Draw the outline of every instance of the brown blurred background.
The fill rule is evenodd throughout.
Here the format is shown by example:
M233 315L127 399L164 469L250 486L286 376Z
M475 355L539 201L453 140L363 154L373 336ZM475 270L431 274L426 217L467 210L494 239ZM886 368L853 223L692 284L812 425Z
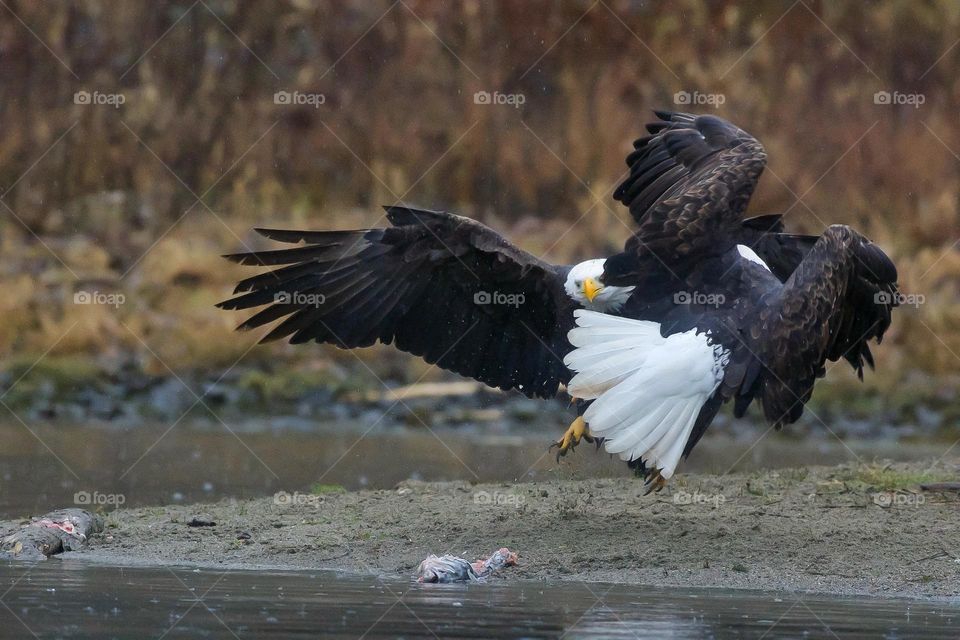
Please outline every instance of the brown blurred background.
M342 228L383 224L379 205L400 200L478 217L526 248L556 262L591 257L618 249L629 233L629 216L609 196L624 170L623 159L654 107L717 112L759 137L771 159L752 210L787 212L790 228L815 233L834 222L851 223L881 244L898 262L903 290L918 304L900 309L885 343L875 350L879 370L862 385L841 365L817 389L814 406L825 416L843 413L952 429L958 409L960 229L960 78L960 5L952 1L851 3L801 2L634 2L623 0L547 2L320 1L70 2L8 0L0 9L0 353L5 402L37 419L83 417L111 398L149 392L173 377L210 385L224 377L241 392L221 402L271 405L323 387L341 395L374 386L445 378L419 361L382 347L352 354L325 347L253 346L258 336L231 332L242 318L213 308L246 269L227 264L218 254L264 245L250 230L254 225Z

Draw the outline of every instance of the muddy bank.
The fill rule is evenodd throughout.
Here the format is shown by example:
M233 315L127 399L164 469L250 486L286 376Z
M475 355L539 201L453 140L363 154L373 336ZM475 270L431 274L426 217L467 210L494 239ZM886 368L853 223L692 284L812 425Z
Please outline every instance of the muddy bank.
M225 501L214 504L118 510L108 515L106 532L92 537L82 556L101 561L251 567L329 568L410 576L426 554L448 552L475 558L503 545L520 552L520 566L510 569L504 579L555 579L811 591L823 593L955 597L960 595L960 542L956 536L960 515L960 498L954 490L922 491L919 485L960 476L958 460L938 464L852 465L721 476L681 475L661 494L642 497L640 481L622 478L507 484L430 483L406 482L392 490L295 494L249 501Z

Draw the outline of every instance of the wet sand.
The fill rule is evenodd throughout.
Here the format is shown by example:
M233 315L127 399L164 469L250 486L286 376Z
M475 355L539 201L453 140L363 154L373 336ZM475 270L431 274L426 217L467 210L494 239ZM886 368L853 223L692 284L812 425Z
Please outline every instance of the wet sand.
M936 464L847 465L724 475L678 475L661 494L642 496L642 482L631 477L490 484L405 482L390 490L296 494L247 501L227 500L213 504L116 510L108 515L106 533L92 537L88 549L72 555L98 561L137 564L188 564L229 567L327 568L409 577L427 553L452 553L473 559L504 545L520 553L520 566L504 570L497 580L531 579L596 581L919 597L960 597L960 496L954 491L921 491L920 482L958 477L958 460ZM215 526L189 526L195 519Z

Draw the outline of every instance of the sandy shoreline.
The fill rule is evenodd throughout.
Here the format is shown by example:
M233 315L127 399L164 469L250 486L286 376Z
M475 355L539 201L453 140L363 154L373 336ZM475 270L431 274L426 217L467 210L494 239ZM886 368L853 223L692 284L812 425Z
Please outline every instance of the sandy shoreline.
M520 566L506 570L499 579L575 580L893 596L960 597L960 540L955 536L960 515L960 496L954 491L920 491L919 483L958 476L956 460L930 470L927 464L851 465L721 476L681 475L662 494L643 497L641 482L626 478L506 484L431 483L407 482L393 490L325 493L197 505L125 509L108 514L106 533L91 537L88 549L71 555L98 561L137 564L192 564L237 568L335 569L410 577L426 553L452 553L473 559L504 545L520 553ZM213 526L189 526L194 518L217 523ZM4 531L18 525L4 522Z

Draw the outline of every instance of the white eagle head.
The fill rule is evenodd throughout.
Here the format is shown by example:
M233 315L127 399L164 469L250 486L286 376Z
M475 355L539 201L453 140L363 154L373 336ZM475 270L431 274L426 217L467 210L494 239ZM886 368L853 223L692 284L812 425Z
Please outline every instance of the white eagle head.
M604 286L601 279L604 269L605 259L592 259L574 265L568 274L565 284L566 293L574 300L588 309L600 312L611 312L619 310L626 302L635 287Z

